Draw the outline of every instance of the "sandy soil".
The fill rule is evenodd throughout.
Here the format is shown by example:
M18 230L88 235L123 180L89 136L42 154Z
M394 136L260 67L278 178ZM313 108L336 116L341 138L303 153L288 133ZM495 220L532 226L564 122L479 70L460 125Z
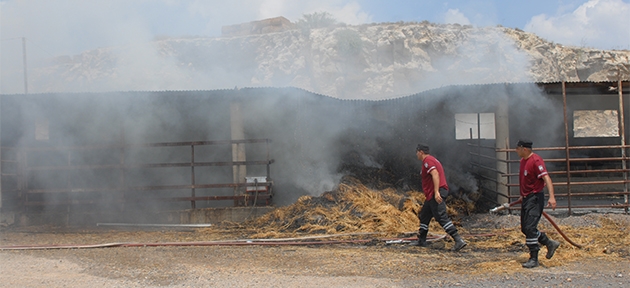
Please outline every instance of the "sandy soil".
M279 246L275 245L120 247L73 249L0 250L0 286L5 287L284 287L453 287L548 287L553 286L576 287L630 287L630 258L627 247L604 248L595 241L579 251L550 231L552 237L561 241L562 245L553 259L548 260L541 256L541 268L522 269L520 264L528 259L522 239L518 240L499 234L519 224L516 216L500 216L475 216L464 219L462 225L470 245L460 252L450 252L452 242L447 240L435 241L431 247L421 248L395 243L388 243L386 239L370 236L353 236L352 239L372 237L372 241L366 243L344 244ZM47 227L5 228L0 231L0 246L56 244L91 244L121 242L130 243L189 242L248 238L248 231L210 229L131 231L96 229L64 229ZM578 229L569 231L574 235L581 229L596 229L602 221L613 222L627 234L630 223L630 215L603 215L588 215L559 219L559 224ZM438 234L444 231L433 231Z

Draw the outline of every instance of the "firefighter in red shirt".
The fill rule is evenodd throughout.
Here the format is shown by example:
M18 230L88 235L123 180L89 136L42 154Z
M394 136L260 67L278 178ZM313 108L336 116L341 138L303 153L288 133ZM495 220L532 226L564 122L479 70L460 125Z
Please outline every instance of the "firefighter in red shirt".
M540 249L539 243L547 247L546 259L550 259L561 244L557 241L551 240L544 232L540 232L537 228L539 222L541 218L545 203L544 188L546 184L549 195L548 206L555 210L556 203L553 184L545 166L543 159L538 155L532 152L532 142L528 140L519 140L515 149L519 157L521 156L519 177L520 193L521 196L518 201L522 201L521 208L521 231L526 237L526 245L529 249L530 253L530 257L528 261L521 265L525 268L533 268L538 266L538 253Z
M452 251L458 251L465 247L467 244L458 233L457 229L447 215L445 200L448 195L448 187L442 165L437 159L429 154L429 147L425 144L418 144L416 151L417 158L422 161L421 179L422 183L422 188L426 199L418 215L420 222L418 240L411 243L410 245L426 247L426 239L429 229L429 223L433 217L455 241Z

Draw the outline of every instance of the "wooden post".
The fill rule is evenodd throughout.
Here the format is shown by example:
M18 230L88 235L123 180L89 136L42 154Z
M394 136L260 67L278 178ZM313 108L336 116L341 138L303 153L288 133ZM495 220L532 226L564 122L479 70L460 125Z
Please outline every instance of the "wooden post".
M499 100L495 114L495 128L496 134L495 147L499 149L507 149L509 141L509 133L508 100L507 96ZM496 156L497 160L496 165L497 172L496 176L497 184L497 203L502 204L507 203L511 200L502 195L509 195L508 178L504 175L508 173L508 152L496 152Z
M28 94L28 85L27 74L28 76L27 69L27 65L26 46L26 41L25 37L22 37L23 58L23 62L24 82L24 94Z
M622 89L623 90L621 77L621 73L619 71L618 87L617 85L618 90L619 100L619 127L622 149L621 147L622 165L622 169L627 169L626 158L626 148L622 146L626 145L625 134L625 123L623 95ZM624 192L627 193L629 188L628 189L629 184L626 182L624 185ZM628 194L624 194L624 203L628 205ZM628 181L628 172L624 172L624 180ZM628 213L628 207L625 208L625 213Z
M244 140L245 137L240 103L236 102L232 102L230 105L230 114L231 136L231 140ZM232 161L246 161L245 147L245 143L232 143ZM233 165L233 183L244 183L246 175L246 165L237 165ZM244 193L243 187L238 187L234 189L234 197ZM235 199L235 207L238 203Z

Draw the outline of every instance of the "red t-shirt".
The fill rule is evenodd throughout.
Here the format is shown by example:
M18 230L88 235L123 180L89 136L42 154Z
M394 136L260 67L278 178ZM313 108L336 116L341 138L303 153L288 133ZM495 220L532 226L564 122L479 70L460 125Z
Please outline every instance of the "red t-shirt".
M425 197L427 201L433 199L434 193L434 186L433 179L430 173L432 170L437 169L439 176L440 180L439 187L442 188L449 189L447 184L446 179L443 168L440 162L434 157L430 155L428 155L423 161L421 173L422 186Z
M545 183L542 176L548 175L543 159L539 155L535 154L531 154L530 158L524 159L526 158L521 159L520 164L519 180L520 184L520 194L523 198L533 193L541 192L545 186Z

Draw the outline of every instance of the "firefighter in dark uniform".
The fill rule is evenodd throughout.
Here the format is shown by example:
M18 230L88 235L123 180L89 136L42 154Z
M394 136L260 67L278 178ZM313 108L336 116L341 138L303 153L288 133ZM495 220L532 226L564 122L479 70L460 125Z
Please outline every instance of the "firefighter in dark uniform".
M426 247L426 240L429 229L429 223L433 217L453 239L455 243L452 249L454 251L458 251L465 247L467 244L458 233L457 229L447 215L445 200L448 195L448 187L442 165L436 158L429 154L429 147L425 144L418 144L416 151L417 158L422 161L421 179L423 191L426 199L418 215L420 222L418 241L412 241L411 245Z
M521 208L521 231L526 237L526 245L529 249L530 257L528 261L521 265L525 268L533 268L538 266L538 253L540 249L540 244L547 246L546 258L550 259L561 244L557 241L551 240L544 232L540 232L537 228L539 222L541 218L545 203L544 187L546 186L549 193L548 206L555 210L556 206L556 202L554 194L554 187L543 160L540 156L532 152L532 142L528 140L519 140L515 149L520 158L521 156L519 175L520 197L518 201L522 201Z

